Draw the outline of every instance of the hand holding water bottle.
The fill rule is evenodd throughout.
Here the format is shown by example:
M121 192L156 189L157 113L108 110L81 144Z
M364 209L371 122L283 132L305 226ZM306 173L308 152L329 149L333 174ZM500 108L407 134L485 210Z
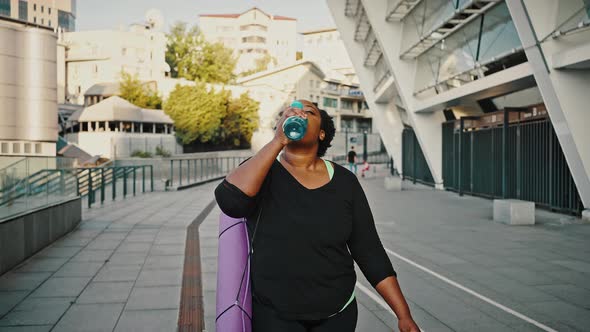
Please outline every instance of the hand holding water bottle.
M303 107L302 103L298 101L294 101L289 107L284 110L282 117L278 121L275 135L275 139L280 141L282 145L286 145L290 142L299 140L305 136L307 125L307 114L303 111Z

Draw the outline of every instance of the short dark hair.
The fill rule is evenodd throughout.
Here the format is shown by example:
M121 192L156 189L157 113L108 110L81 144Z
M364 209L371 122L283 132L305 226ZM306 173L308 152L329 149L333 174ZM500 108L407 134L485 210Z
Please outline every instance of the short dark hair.
M325 110L318 108L321 116L321 120L320 129L324 131L325 133L324 139L319 141L319 145L317 153L317 156L321 157L324 156L328 148L331 147L331 143L334 137L335 133L335 128L334 124L333 119Z

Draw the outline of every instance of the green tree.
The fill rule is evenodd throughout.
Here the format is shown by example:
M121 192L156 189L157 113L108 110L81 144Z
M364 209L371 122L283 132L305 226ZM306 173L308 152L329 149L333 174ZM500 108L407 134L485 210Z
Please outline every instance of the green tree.
M142 108L155 109L161 109L162 105L162 99L157 93L145 85L138 79L137 75L132 75L129 73L122 71L119 90L119 96L124 99L137 106Z
M182 86L178 85L170 95L164 106L164 111L173 119L177 135L183 144L191 144L195 142L237 147L249 145L253 133L258 127L258 115L259 103L251 98L245 93L236 98L232 98L231 92L223 89L217 93L213 88L207 88L205 83L200 82L195 86Z
M170 67L172 77L182 77L191 80L213 83L228 83L234 78L233 73L236 63L236 59L233 55L233 51L220 43L208 43L196 25L188 29L186 23L182 22L177 22L171 28L170 32L167 36L167 40L166 60Z
M259 119L258 111L260 103L250 98L247 93L243 93L237 98L230 99L228 104L226 116L223 121L223 126L221 127L223 140L226 144L230 144L236 147L244 146L249 144L254 132L258 127Z
M189 144L198 141L203 143L210 142L215 142L218 135L219 128L226 113L227 94L230 92L224 91L217 93L212 88L208 89L205 83L197 83L197 86L183 86L177 85L175 89L171 93L164 106L164 111L173 119L176 130L176 133L183 144Z
M263 71L268 70L272 62L273 67L277 65L277 60L269 54L265 54L264 56L255 60L255 68L241 73L240 76L247 76Z

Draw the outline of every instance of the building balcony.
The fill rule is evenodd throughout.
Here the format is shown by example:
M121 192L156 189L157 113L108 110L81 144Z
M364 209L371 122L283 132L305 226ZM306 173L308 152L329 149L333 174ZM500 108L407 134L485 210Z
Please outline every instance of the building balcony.
M470 1L459 1L456 8L451 4L442 9L444 17L434 24L431 29L424 33L417 36L415 41L404 41L407 47L401 52L400 57L404 59L414 59L448 37L490 9L502 0L474 0ZM411 15L424 16L428 14L424 11L422 13L417 9L417 13ZM426 17L418 17L417 20L426 20ZM409 21L405 24L414 24ZM416 5L420 4L419 1Z
M382 56L382 48L377 40L376 36L371 29L368 34L367 39L363 42L366 51L365 56L364 65L368 67L374 67Z
M386 21L400 21L418 5L422 0L388 0L388 10L386 16Z
M346 0L345 11L345 16L348 17L356 17L358 14L362 6L360 0Z
M340 93L340 89L336 88L322 88L321 91L324 95L325 94L336 96L340 96L341 92Z
M375 92L382 88L385 83L392 76L391 71L384 59L383 57L380 57L377 62L375 66L374 73L374 80L375 84L373 92L374 91Z

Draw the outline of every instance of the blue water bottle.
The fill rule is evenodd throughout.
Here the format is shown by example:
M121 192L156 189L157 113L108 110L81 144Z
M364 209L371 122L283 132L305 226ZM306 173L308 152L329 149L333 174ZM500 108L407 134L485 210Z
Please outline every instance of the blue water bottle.
M307 119L304 119L298 116L291 116L286 119L283 124L283 131L287 137L291 140L296 141L301 140L305 135L307 128ZM294 108L303 109L302 103L298 101L294 101L290 106Z

